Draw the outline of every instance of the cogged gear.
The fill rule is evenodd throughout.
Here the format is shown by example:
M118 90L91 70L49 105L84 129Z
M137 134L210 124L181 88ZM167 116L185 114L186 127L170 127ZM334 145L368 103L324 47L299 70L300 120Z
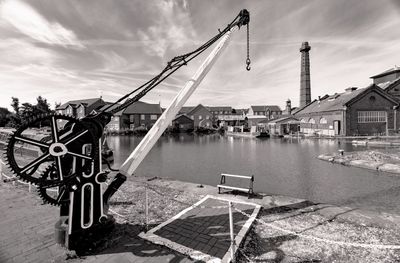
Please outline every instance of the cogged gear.
M45 188L61 185L72 177L76 176L78 171L82 172L89 169L97 156L98 148L96 140L87 124L70 116L55 114L45 114L30 120L22 124L10 137L7 145L6 154L6 159L11 170L21 179ZM41 171L46 171L49 166L56 170L49 175L42 174Z
M39 195L42 199L44 203L47 203L52 205L57 206L65 205L69 203L69 199L68 196L69 192L67 191L68 187L68 184L65 180L63 185L58 186L47 184L49 185L39 185L37 190ZM45 181L53 180L57 178L57 170L55 166L49 166L42 174L42 179ZM54 187L58 187L58 190L54 189Z

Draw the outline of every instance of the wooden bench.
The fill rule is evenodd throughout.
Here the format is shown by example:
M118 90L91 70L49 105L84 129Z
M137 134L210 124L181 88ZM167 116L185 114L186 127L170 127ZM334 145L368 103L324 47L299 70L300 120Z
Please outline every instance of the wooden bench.
M219 195L221 192L221 188L231 190L236 190L246 192L249 194L249 197L254 194L253 187L254 180L254 176L235 175L229 174L221 174L220 184L218 185L217 185ZM226 184L226 177L238 178L242 179L246 179L250 180L249 187L247 188L238 187L234 186L230 186Z

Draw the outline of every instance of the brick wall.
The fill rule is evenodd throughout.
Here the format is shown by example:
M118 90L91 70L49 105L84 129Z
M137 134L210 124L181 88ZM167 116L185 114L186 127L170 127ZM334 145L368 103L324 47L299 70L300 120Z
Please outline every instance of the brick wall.
M375 91L371 91L357 101L350 105L346 112L346 120L347 124L346 131L346 135L369 135L382 134L386 133L386 127L390 130L394 130L394 112L393 108L396 104L387 99L376 92ZM385 111L387 115L388 124L384 123L358 123L358 111Z

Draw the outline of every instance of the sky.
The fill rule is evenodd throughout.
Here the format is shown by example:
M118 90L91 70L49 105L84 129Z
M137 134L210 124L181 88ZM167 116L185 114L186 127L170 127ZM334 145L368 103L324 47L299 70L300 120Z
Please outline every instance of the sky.
M233 33L231 42L186 105L232 106L236 108L246 108L252 105L280 105L283 109L287 99L291 99L293 107L299 104L301 42L306 41L310 43L311 91L312 98L343 91L349 86L364 87L372 82L369 77L400 64L400 0L254 0L250 1L234 0L75 0L0 0L0 107L10 107L11 97L18 97L20 101L34 103L38 96L44 96L52 106L57 102L102 96L107 101L114 101L157 75L173 57L193 50L204 43L230 22L244 7L250 11L250 45L251 71L245 70L246 50L246 33L245 28ZM143 101L160 104L166 107L197 69L206 55L203 55L176 73L144 97Z

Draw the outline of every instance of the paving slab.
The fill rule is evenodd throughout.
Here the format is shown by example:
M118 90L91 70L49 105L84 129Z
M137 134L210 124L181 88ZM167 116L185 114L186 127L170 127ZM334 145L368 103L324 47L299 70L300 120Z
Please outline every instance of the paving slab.
M39 197L23 188L15 187L10 184L6 184L0 183L0 208L2 212L0 214L0 263L26 263L31 262L35 263L66 262L70 263L95 262L119 263L132 262L139 263L143 262L150 263L180 262L181 263L192 262L194 261L177 252L164 247L153 244L137 236L135 233L139 233L139 226L126 224L116 224L115 229L124 229L125 233L131 234L122 236L113 246L104 250L89 253L83 257L77 257L55 243L54 234L54 223L58 220L59 209L49 205L43 205Z
M192 206L184 210L172 218L152 229L146 233L140 233L139 236L156 244L161 244L188 256L193 259L210 262L229 262L231 258L230 253L230 247L231 243L230 238L229 215L228 200L209 195L204 198ZM232 213L234 225L233 229L236 246L240 246L250 227L259 212L261 206L253 203L238 201L232 201L235 208ZM239 210L252 216L249 217L237 211Z

